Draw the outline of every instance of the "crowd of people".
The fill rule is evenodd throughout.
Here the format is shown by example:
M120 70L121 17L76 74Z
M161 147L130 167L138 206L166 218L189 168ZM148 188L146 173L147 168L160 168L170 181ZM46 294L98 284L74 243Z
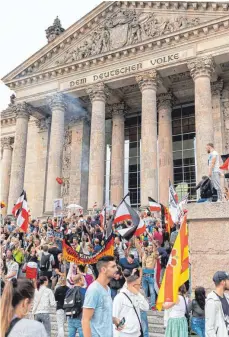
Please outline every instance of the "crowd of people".
M82 215L78 216L74 214L69 218L58 219L54 218L41 222L37 220L30 221L28 230L25 234L15 225L15 221L6 218L4 224L1 228L1 285L2 299L1 324L2 336L13 337L17 335L31 337L35 333L37 337L44 336L51 337L51 307L55 309L57 325L57 337L64 337L64 323L68 320L68 337L75 337L77 330L80 337L128 337L149 337L147 310L156 310L157 291L156 286L156 265L159 264L161 281L173 246L179 231L179 222L174 226L169 235L160 219L149 212L141 214L146 226L146 230L140 237L134 237L129 241L124 240L119 234L118 229L130 226L132 222L128 221L114 225L113 230L115 236L114 243L114 256L104 256L95 265L79 265L63 260L62 247L63 239L67 240L74 250L90 256L101 250L105 241L104 232L98 214L86 218ZM224 292L229 289L229 275L224 272L219 272L214 275L213 280L216 286L216 290L206 297L204 288L200 287L196 289L194 299L190 300L189 281L180 287L177 303L165 302L163 306L165 333L165 337L188 337L189 323L191 330L201 337L224 337L228 336L229 326L229 299Z

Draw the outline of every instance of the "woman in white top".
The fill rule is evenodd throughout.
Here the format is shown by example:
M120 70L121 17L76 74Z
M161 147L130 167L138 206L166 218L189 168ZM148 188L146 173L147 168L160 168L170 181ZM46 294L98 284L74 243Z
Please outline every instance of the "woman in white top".
M33 314L35 315L35 320L39 322L43 323L44 326L48 337L51 337L51 330L50 311L50 307L55 307L56 303L54 295L51 289L48 288L48 278L45 276L41 276L37 282L38 290L36 290L35 294L33 310Z
M187 311L188 299L185 297L186 291L185 285L182 285L179 289L178 298L177 302L165 302L163 306L165 310L166 309L170 309L168 322L167 323L165 334L165 337L188 337L188 326L187 319L185 315Z

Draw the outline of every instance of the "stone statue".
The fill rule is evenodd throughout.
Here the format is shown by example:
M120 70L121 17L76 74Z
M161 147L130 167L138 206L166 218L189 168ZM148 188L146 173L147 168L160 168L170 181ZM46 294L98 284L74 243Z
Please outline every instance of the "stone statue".
M59 16L57 16L53 23L53 25L47 28L46 31L46 35L48 42L52 42L55 38L64 32L65 30L62 26L60 21L58 17Z

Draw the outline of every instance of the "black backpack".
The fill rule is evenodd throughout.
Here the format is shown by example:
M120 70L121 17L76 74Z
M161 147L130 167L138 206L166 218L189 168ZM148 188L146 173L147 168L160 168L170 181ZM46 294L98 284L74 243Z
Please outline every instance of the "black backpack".
M79 316L82 312L83 303L83 299L81 294L80 292L80 288L76 286L76 287L73 288L68 290L65 297L64 302L63 308L64 308L66 316L68 317L75 318L79 317Z
M45 272L46 270L46 273L49 269L50 265L50 254L46 255L43 252L41 257L40 264L40 270Z

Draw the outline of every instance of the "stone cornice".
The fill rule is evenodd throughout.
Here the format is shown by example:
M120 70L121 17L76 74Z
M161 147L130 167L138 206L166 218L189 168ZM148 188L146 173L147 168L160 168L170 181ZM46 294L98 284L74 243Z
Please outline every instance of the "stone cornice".
M115 50L78 61L66 64L59 67L55 67L35 73L23 73L22 78L10 80L11 76L6 76L3 80L9 87L14 88L34 84L62 76L71 72L75 73L77 70L88 69L93 65L100 64L123 58L132 54L141 53L144 51L161 48L172 43L182 43L182 41L190 40L198 38L202 34L208 35L214 32L218 32L221 28L228 29L229 25L229 15L209 21L193 27L176 31L170 34L160 36L160 37L147 40L141 43L128 46L128 47ZM39 66L39 62L45 62L41 58L35 68ZM165 8L162 1L159 7ZM111 6L105 10L109 13ZM54 40L60 42L61 37ZM191 8L189 2L187 8ZM52 58L52 54L46 59ZM69 45L72 40L65 44ZM127 1L125 6L129 6ZM119 5L115 3L113 7ZM180 4L178 2L178 8L180 8ZM172 9L171 4L168 9ZM227 9L225 9L225 13L227 13ZM64 32L62 36L66 36ZM54 55L56 54L57 50L53 54ZM92 24L88 26L93 27ZM84 32L85 30L79 29ZM56 46L53 50L58 47ZM207 4L208 9L209 4ZM217 8L219 7L217 3Z

